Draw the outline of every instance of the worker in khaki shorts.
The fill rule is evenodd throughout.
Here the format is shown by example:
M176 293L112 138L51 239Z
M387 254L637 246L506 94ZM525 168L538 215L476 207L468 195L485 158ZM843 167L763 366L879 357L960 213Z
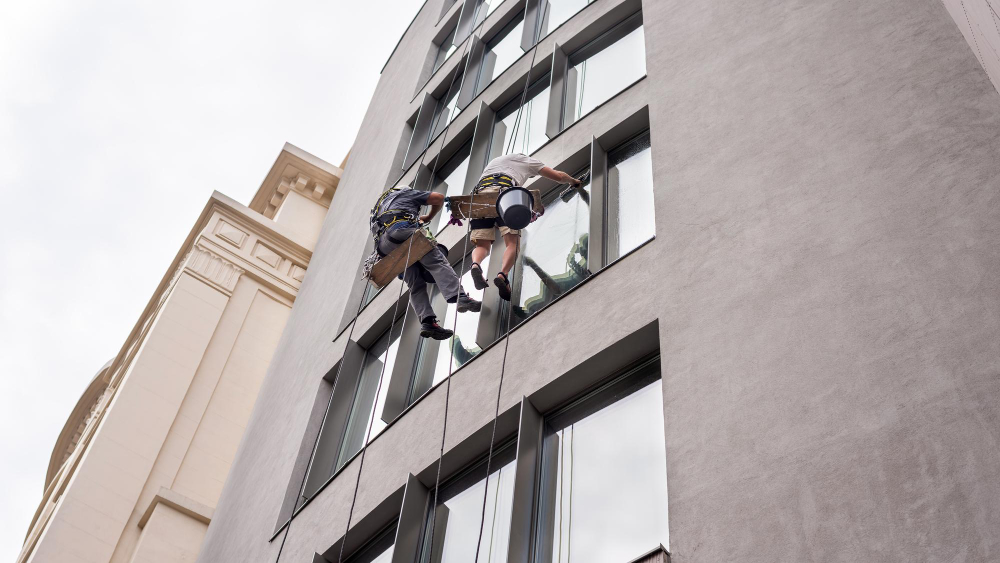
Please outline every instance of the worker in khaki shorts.
M501 298L508 301L511 299L511 287L508 275L515 259L520 231L510 229L505 226L501 218L472 219L470 239L475 246L471 255L472 259L471 276L477 289L484 289L488 287L480 262L489 255L497 226L505 243L505 248L499 273L493 281ZM473 193L484 193L497 192L512 186L523 186L528 179L539 175L557 182L579 185L581 181L564 172L555 170L543 163L522 153L516 153L498 157L490 161L484 170Z

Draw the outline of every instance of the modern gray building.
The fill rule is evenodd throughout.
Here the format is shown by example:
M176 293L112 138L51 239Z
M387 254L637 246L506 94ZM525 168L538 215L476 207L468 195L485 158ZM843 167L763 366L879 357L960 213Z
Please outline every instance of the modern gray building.
M998 561L1000 555L1000 98L980 64L1000 47L981 40L990 23L970 20L977 53L948 12L973 0L947 7L939 0L786 0L683 2L671 0L427 0L387 61L199 556L200 562L475 562L579 563L777 561ZM405 184L455 195L470 192L490 157L520 151L590 181L579 189L536 180L547 212L523 232L509 304L492 288L472 293L484 300L483 312L459 315L437 295L438 317L457 334L451 341L422 340L399 280L379 291L360 280L361 262L370 250L369 210L384 188ZM457 268L468 272L466 229L441 219L433 227ZM502 242L484 268L496 273ZM394 41L372 29L372 41Z

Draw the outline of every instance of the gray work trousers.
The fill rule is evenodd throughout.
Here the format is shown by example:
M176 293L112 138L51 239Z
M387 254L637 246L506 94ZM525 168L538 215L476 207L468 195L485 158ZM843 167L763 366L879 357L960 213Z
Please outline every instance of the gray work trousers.
M449 303L455 302L462 291L460 279L449 262L445 254L438 248L434 248L419 260L419 264L429 272L439 290ZM423 278L419 266L415 263L404 271L403 278L409 289L409 301L420 321L435 316L430 300L428 284ZM397 240L407 239L416 230L412 228L400 228L385 234L379 239L379 251L385 256L403 243L397 243L390 239L390 235Z

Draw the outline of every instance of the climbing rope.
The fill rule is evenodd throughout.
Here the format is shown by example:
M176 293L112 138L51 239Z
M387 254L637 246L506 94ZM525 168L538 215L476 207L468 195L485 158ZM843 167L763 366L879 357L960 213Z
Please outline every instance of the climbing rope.
M387 362L383 362L380 373L371 416L368 423L365 439L362 445L358 471L344 535L341 542L337 563L342 563L345 548L352 520L369 440L374 423L374 418L377 414L377 401L383 382ZM365 299L371 274L369 270L365 277L365 287L349 333L345 341L349 346L361 311L366 304ZM313 447L301 481L296 502L301 498L311 464L315 456L321 432L317 432ZM343 358L339 364L329 402L320 427L322 429L325 424L333 400L335 396L340 377L345 362ZM398 309L405 283L401 283L388 333L391 340L398 314ZM285 542L290 532L295 509L293 506L293 513L289 519L274 563L279 563ZM427 192L436 173L440 154L440 150L435 158L428 180ZM444 100L450 99L458 77L457 71L452 79ZM442 134L441 146L444 146L452 120L448 114L449 120ZM461 56L465 59L475 39L475 34L468 43ZM408 239L407 256L404 264L408 264L412 247L412 237ZM427 152L426 148L421 155L420 162L415 169L419 171L423 165ZM467 58L460 88L464 83L470 59ZM407 305L401 323L404 327L410 309ZM473 23L478 15L479 5L474 13ZM385 353L390 354L391 341Z
M508 351L511 326L511 321L514 315L513 293L509 303L504 336L504 350L499 381L487 461L483 503L480 519L480 526L476 544L476 554L474 562L478 562L485 522L485 513L489 487L489 480L496 435ZM508 154L513 148L525 104L530 83L530 76L538 50L536 41L533 50L532 61L527 74L511 139L511 146L507 150ZM539 33L540 25L544 20L548 6L547 1L543 6L535 32L536 38ZM520 236L515 251L514 262L511 273L514 278L517 266L520 249ZM500 476L498 473L498 485Z
M344 535L340 547L338 558L338 563L342 563L344 551L346 545L357 497L368 444L368 436L366 436L365 442L362 448L358 471ZM441 135L442 139L440 144L440 148L435 157L429 174L425 191L430 191L437 169L439 161L447 140L450 127L454 120L449 111L447 115L439 115L437 119L449 119ZM468 68L472 58L466 56L477 38L474 32L461 55L465 59L465 67L461 74L462 78L459 84L459 92L461 92L468 74ZM456 70L444 100L451 100L452 93L458 78L459 74ZM383 377L387 362L383 362L378 388L375 395L376 404L383 382ZM369 436L373 426L374 418L377 414L377 404L372 407L372 417L369 422L368 431ZM422 154L416 170L420 171L427 153L426 147ZM481 3L477 3L472 20L474 24L478 16ZM397 297L396 307L398 307L402 293L402 289L405 284L400 284L400 297ZM409 313L410 307L406 307L403 320L404 326L406 317ZM459 293L456 297L456 306L462 290L460 285ZM409 264L409 247L408 250L407 259L404 264ZM446 409L445 416L447 416L447 394L446 397ZM391 325L389 334L391 339L392 329ZM436 123L432 123L432 128L436 127ZM394 309L394 319L396 314ZM389 350L385 351L388 355Z

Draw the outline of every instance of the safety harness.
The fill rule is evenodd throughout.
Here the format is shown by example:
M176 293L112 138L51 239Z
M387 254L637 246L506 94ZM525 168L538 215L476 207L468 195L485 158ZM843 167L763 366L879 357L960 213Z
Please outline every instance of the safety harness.
M516 186L515 185L513 178L508 175L499 173L482 177L472 193L477 194L485 189L491 187L498 187L502 190Z
M394 225L401 222L408 222L417 223L418 219L418 215L411 211L399 209L390 209L380 212L380 208L389 196L405 189L410 189L405 187L394 187L385 191L380 197L370 213L370 229L377 247L378 241L386 231Z

